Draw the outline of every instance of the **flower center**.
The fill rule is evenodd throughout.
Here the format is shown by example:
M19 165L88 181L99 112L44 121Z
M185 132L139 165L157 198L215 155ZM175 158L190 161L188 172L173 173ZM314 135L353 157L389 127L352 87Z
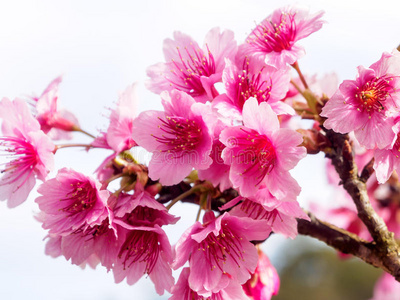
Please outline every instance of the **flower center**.
M150 274L154 268L158 258L160 251L160 246L157 233L149 231L134 230L129 233L118 255L119 259L123 259L123 263L124 269L131 267L135 263L146 263L145 273Z
M256 175L258 179L257 185L272 171L275 165L277 158L276 153L274 147L268 137L264 135L260 135L252 129L247 129L241 128L241 130L247 134L247 137L238 137L238 147L242 149L242 150L238 152L236 158L239 164L244 164L248 166L247 168L243 170L242 175L246 174L250 175Z
M95 204L97 200L96 190L93 188L89 182L83 182L77 181L70 184L71 188L71 192L66 195L66 198L59 200L62 201L68 201L68 204L63 208L61 210L71 215L74 215L83 211L91 209Z
M200 127L195 120L191 120L180 117L171 117L167 116L166 120L159 118L162 124L158 127L166 134L163 134L159 137L154 136L157 141L168 146L168 149L161 151L166 152L181 153L181 152L194 150L200 142L201 138L201 132Z
M241 242L242 238L233 234L228 227L226 223L222 227L218 236L216 236L212 231L199 245L198 251L203 251L206 260L211 268L211 272L218 267L225 274L223 267L226 263L228 259L239 267L240 267L244 260L242 247Z
M355 95L356 99L358 99L358 106L357 110L365 112L365 111L370 114L376 111L380 112L385 109L385 102L390 94L394 90L390 82L394 78L387 76L383 76L381 77L376 77L365 83L361 89L357 87L357 91Z
M27 174L25 181L21 185L26 181L29 176L33 171L39 160L34 146L25 140L17 137L0 137L0 152L3 152L6 159L9 158L8 162L0 164L0 173L8 173L7 178L6 176L2 177L1 185L6 184L10 184L14 182L19 179L25 174Z
M247 42L251 44L257 48L261 52L267 53L272 52L281 52L282 50L286 50L291 49L296 36L296 25L294 19L294 14L282 12L282 13L279 19L279 23L276 23L271 20L266 20L259 24L248 38Z
M185 53L182 54L178 46L177 49L180 61L172 60L171 69L172 76L170 78L166 76L166 79L174 86L178 89L185 92L193 97L200 96L206 93L200 79L202 75L208 77L215 73L215 62L212 54L209 50L207 45L208 54L208 58L201 49L192 44L190 50L188 47L184 47Z
M237 97L238 101L238 105L242 110L246 100L252 97L256 98L260 104L262 102L267 102L270 97L270 93L272 88L272 82L271 78L268 82L262 78L262 72L264 67L256 74L249 74L249 68L248 59L244 59L242 75L239 75L237 83L237 90L238 94Z

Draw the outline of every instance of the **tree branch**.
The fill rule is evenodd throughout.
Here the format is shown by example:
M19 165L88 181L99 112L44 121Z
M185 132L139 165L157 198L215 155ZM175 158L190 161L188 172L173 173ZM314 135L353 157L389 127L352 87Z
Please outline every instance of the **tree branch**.
M311 212L307 213L311 220L298 219L298 230L299 234L306 235L317 239L343 253L353 255L374 266L382 269L390 273L392 273L383 262L380 254L376 247L375 242L369 242L360 238L356 235L326 222L322 221L315 217Z
M366 226L372 237L375 243L374 249L374 253L378 254L386 271L394 276L400 282L400 249L394 238L394 234L388 230L386 225L382 218L377 214L370 203L365 182L369 175L366 170L362 176L358 176L358 170L353 158L352 149L348 135L336 133L331 130L327 130L326 135L332 145L330 151L326 152L326 156L331 159L334 166L338 174L345 189L352 198L356 206L358 212L358 216Z

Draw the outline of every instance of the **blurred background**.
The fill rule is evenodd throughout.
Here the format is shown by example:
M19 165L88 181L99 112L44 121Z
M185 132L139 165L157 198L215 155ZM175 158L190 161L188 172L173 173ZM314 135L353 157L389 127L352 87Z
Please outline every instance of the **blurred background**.
M177 30L190 34L201 45L208 30L216 26L234 31L238 43L242 43L257 22L261 21L275 9L295 2L278 0L258 1L221 0L183 1L123 1L87 0L51 1L15 0L0 2L0 97L12 98L35 94L39 96L50 81L60 75L64 76L60 87L59 104L77 116L83 129L93 133L106 128L108 109L114 107L119 92L135 81L139 83L140 110L161 108L159 97L144 89L147 67L163 60L162 42ZM102 268L83 270L62 258L54 259L44 255L44 238L46 234L34 217L38 210L34 191L28 201L14 209L8 209L5 202L0 202L0 299L138 299L142 300L167 299L168 295L161 297L155 294L150 278L142 278L135 286L129 286L124 282L117 285L113 281L113 276ZM396 1L319 1L309 0L300 2L314 12L325 10L326 23L321 30L299 43L306 48L307 55L299 61L303 72L308 74L336 72L340 80L355 78L357 65L368 66L379 59L383 51L390 51L400 43L400 4ZM263 246L281 275L281 292L275 299L367 299L371 297L374 282L381 272L356 260L339 263L336 252L309 238L300 237L293 241L273 235ZM303 188L299 201L306 208L309 201L328 204L334 200L331 187L327 187L323 167L323 157L318 155L303 160L294 170L293 175ZM89 152L67 149L56 156L57 168L69 166L90 176L108 153L98 150ZM172 208L172 214L183 215L177 226L167 228L171 243L175 243L183 231L195 221L197 208L187 204ZM77 133L75 141L82 142L89 141Z

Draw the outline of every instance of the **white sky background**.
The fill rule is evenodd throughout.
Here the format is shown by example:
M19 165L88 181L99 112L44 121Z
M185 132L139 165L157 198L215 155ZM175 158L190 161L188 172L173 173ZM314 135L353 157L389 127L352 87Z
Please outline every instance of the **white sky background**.
M11 99L17 96L41 93L50 81L60 74L65 74L61 86L59 104L75 113L84 129L94 133L99 129L107 127L106 107L113 107L120 91L133 82L138 82L141 86L139 92L141 109L160 109L159 97L145 90L143 86L146 67L162 60L162 41L176 30L189 34L201 44L207 31L216 26L233 30L239 44L256 24L270 14L272 10L293 1L215 1L91 1L0 1L0 98L5 96ZM0 202L0 299L133 299L162 299L156 295L149 279L142 280L134 286L113 283L112 273L108 274L100 267L95 271L87 269L83 271L61 258L55 259L45 256L43 239L45 232L32 217L38 209L32 198L15 209L9 210L4 202ZM368 66L380 58L382 51L390 51L400 43L400 4L396 1L300 1L313 11L326 10L324 19L328 21L321 30L300 43L306 47L307 56L300 61L303 72L322 73L336 71L340 79L353 79L358 65ZM324 182L320 164L321 156L301 162L294 175L304 187L300 201L310 198L327 201L327 196L322 194ZM56 156L58 168L67 165L87 174L91 173L108 153L99 151L87 154L82 151L66 150ZM178 229L172 228L169 232L181 232L195 220L196 209L186 205L171 212L178 213L188 209ZM273 239L264 247L267 251L273 248ZM175 243L180 235L176 234L170 240ZM87 141L84 137L77 135L77 141ZM309 172L311 164L314 171Z

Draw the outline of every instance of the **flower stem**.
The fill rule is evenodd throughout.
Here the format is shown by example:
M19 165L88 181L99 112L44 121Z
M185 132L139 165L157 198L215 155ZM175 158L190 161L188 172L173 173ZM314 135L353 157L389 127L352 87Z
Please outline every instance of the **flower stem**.
M306 90L307 89L309 88L307 83L299 67L299 65L297 61L295 63L291 65L297 72L301 81L303 84Z

